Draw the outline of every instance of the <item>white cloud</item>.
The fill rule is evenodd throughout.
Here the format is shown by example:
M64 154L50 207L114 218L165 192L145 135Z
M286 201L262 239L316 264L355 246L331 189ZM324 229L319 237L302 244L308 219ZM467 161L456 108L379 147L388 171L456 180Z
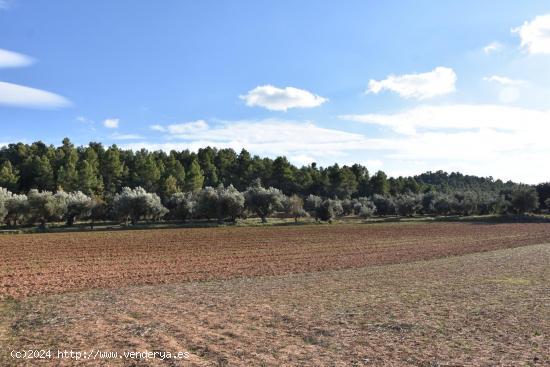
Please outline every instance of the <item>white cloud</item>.
M47 91L42 90L5 82L0 81L0 105L4 105L18 107L43 108L57 108L70 106L71 104L68 100L61 96Z
M517 85L524 84L523 80L512 79L508 77L501 76L495 75L491 75L493 76L485 77L483 79L484 81L493 82L495 82L502 85Z
M189 122L184 123L168 125L166 129L170 134L194 134L192 133L203 131L208 129L208 124L203 120L199 120L195 121Z
M108 118L103 121L103 125L107 128L114 129L119 127L119 119L117 118Z
M165 132L163 131L167 131L166 130L163 126L159 124L154 124L156 125L151 125L150 128L151 130Z
M238 151L244 147L257 154L272 156L285 155L292 161L299 164L331 160L347 155L349 151L364 150L368 140L361 134L351 133L333 129L322 128L311 122L301 122L269 119L260 121L242 121L224 122L211 128L207 124L201 128L187 129L181 134L169 135L170 141L158 143L146 142L138 142L129 144L124 147L135 149L146 148L152 150L190 149L195 151L199 148L207 146L222 148L232 148Z
M0 49L0 68L19 67L23 67L28 66L34 63L33 59L25 55L4 49ZM0 10L1 8L1 1L0 3Z
M550 127L550 111L544 111L497 105L480 105L458 104L459 105L422 106L392 114L379 114L347 115L341 116L341 119L385 126L389 127L395 131L403 134L414 135L418 129L439 130L444 129L475 130L484 128L489 129L505 130L513 132L528 130L535 133L535 129L548 131Z
M135 134L122 134L114 133L116 134L111 134L110 137L111 139L122 140L136 140L143 139L143 137L139 135Z
M308 91L292 87L280 88L270 85L262 85L251 90L245 95L241 95L240 98L246 102L246 105L251 107L256 106L262 107L274 111L286 111L291 108L310 108L319 106L328 101L328 99L314 94Z
M448 171L457 170L465 173L509 179L531 183L543 182L549 179L547 171L540 169L546 166L550 150L547 139L550 134L550 110L537 110L497 105L446 105L442 106L423 106L391 114L346 115L340 118L388 127L399 134L395 137L385 137L378 139L370 139L368 144L374 144L376 148L386 150L384 163L399 162L400 173L414 174L422 170L444 169ZM406 162L422 162L421 166L407 164Z
M504 49L504 47L500 42L494 41L485 46L483 49L485 53L485 54L489 54L493 53L498 52Z
M525 83L523 80L517 80L502 76L494 75L489 77L484 77L483 80L496 83L503 87L499 92L498 99L503 103L511 103L515 102L519 99L521 95L520 91L517 87Z
M373 79L369 81L367 92L377 94L386 89L396 93L405 98L425 99L447 94L455 91L455 85L457 78L456 74L451 68L443 67L437 67L429 72L423 73L399 75L389 75L386 79L378 81Z
M522 25L511 30L514 33L518 33L521 39L521 46L532 54L550 54L550 14L538 16L531 21L527 21Z

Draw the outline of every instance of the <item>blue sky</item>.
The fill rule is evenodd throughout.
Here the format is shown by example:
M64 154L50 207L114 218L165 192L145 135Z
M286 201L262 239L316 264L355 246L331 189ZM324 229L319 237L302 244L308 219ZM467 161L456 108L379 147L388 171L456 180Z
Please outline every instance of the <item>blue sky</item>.
M39 140L58 145L65 135L79 145L93 140L135 149L195 149L205 145L248 149L253 153L270 156L285 155L296 164L364 163L371 171L382 169L391 175L406 175L440 169L533 183L550 180L548 168L550 125L550 4L546 1L413 1L162 1L52 1L0 0L0 144Z

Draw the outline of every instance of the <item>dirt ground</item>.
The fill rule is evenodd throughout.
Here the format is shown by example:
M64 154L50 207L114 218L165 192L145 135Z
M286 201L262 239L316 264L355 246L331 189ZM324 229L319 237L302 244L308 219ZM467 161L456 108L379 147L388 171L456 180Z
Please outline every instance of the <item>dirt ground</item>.
M8 297L20 298L40 294L50 294L99 288L113 288L135 285L155 284L301 273L399 263L550 242L550 224L412 223L319 226L261 227L144 230L105 232L62 233L0 236L0 299Z
M550 360L550 245L534 245L524 247L410 263L311 273L153 286L140 286L33 297L5 302L0 314L4 321L0 326L0 365L175 366L549 366ZM14 348L122 351L131 350L188 351L189 358L176 360L144 359L46 360L13 360L7 353Z

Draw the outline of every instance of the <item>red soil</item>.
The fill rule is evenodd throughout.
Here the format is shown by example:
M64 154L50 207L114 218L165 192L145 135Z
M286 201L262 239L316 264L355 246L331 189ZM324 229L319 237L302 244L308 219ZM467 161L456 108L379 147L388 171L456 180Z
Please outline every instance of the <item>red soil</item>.
M299 273L407 262L550 242L550 224L495 224L449 223L414 224L395 223L391 224L337 225L331 226L247 227L149 230L18 235L0 236L0 299L10 296L20 298L32 295L59 293L95 288L114 288L129 285L171 283L191 281Z

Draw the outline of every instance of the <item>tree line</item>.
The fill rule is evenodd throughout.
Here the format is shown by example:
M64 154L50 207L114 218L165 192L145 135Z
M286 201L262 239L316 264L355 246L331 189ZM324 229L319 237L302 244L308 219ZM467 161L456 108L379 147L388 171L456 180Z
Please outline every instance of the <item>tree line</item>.
M529 211L550 208L550 182L532 186L457 173L429 172L417 176L390 178L381 170L371 175L366 166L359 165L318 167L315 163L301 167L293 166L284 156L273 159L251 155L244 148L239 154L231 149L202 148L195 153L187 150L170 152L122 150L115 145L106 148L98 142L76 148L67 138L57 147L40 142L11 144L0 149L0 184L6 223L10 225L31 220L39 222L63 218L69 225L76 217L93 219L122 218L134 222L141 219L169 217L178 218L215 218L219 220L233 219L254 213L265 220L273 211L294 210L295 216L312 215L320 219L352 214L363 215L409 215L422 214L445 215L463 215ZM269 201L271 209L266 212L265 205L256 205L254 200ZM144 213L136 213L132 207L142 205ZM130 205L130 197L135 197L134 204ZM219 202L212 205L215 196Z

